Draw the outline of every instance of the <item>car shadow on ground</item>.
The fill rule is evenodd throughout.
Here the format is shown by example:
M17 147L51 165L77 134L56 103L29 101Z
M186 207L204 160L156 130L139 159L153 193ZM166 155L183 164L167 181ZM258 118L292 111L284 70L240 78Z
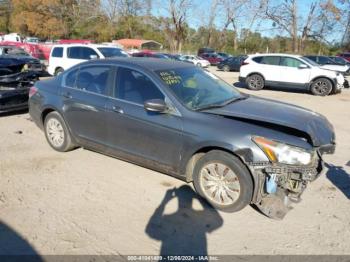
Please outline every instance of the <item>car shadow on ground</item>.
M266 86L262 89L265 90L278 91L283 92L292 93L307 94L311 94L306 90L296 89L284 87L270 87ZM243 88L248 90L246 84L245 84L241 82L236 82L232 84L234 85L232 86L239 88Z
M326 164L328 171L327 170L326 176L333 184L335 186L349 199L350 199L350 174L347 173L342 166L335 166L331 164Z
M39 262L43 261L42 259L35 249L18 233L13 229L4 223L0 221L0 253L1 261L22 261Z
M0 112L0 117L5 117L9 116L20 115L25 114L29 112L28 109L24 109L22 110L18 110L9 112L1 113Z
M195 193L190 186L185 185L178 188L170 189L167 191L162 201L151 217L146 227L145 231L148 236L161 242L161 248L160 255L207 255L207 241L206 234L214 231L223 225L223 220L217 210L213 208L204 200ZM167 203L174 198L178 198L178 208L176 212L171 214L163 214ZM196 198L201 206L200 210L194 209L193 202Z

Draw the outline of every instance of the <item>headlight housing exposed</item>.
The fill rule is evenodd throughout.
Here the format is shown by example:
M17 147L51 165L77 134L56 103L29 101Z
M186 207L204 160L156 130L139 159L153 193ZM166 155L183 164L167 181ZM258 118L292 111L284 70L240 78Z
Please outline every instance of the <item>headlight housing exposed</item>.
M262 150L266 155L271 162L275 163L279 163L293 165L307 165L311 163L315 155L315 151L308 151L301 148L292 146L282 143L271 140L261 137L252 137L252 139Z

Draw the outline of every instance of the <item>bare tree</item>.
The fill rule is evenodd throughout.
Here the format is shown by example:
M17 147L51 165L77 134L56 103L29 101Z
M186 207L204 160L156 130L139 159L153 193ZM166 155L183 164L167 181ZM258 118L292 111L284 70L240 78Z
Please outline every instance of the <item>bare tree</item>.
M278 27L287 33L291 37L292 41L292 48L294 52L298 52L298 27L297 4L296 0L284 0L283 2L276 5L272 4L270 0L264 0L265 10L265 17L273 21L273 25Z
M207 46L211 46L212 34L213 30L215 26L214 23L217 16L217 11L221 0L212 0L211 3L209 14L209 16L208 17L206 13L206 18L208 21L207 27L208 29L208 34L207 38L206 43Z
M165 10L169 19L166 19L166 32L168 36L170 48L173 50L171 51L181 52L182 50L183 43L186 37L186 21L189 10L190 12L191 5L190 0L165 0L167 1L162 1L162 3L166 2L165 6Z

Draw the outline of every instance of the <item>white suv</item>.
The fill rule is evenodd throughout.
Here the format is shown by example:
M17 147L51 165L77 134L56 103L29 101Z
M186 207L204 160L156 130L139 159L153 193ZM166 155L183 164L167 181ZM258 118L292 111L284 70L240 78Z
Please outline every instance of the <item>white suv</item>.
M75 65L88 60L93 59L119 57L127 57L129 56L126 52L119 48L114 47L105 45L87 44L64 44L60 45L54 45L51 50L49 60L48 73L51 75L57 75Z
M311 94L325 96L330 94L339 92L344 86L344 76L337 72L320 68L318 64L302 56L285 54L258 54L256 55L250 55L243 63L240 69L240 75L239 80L246 83L249 89L255 90L259 90L266 86L275 86L291 88L297 88L311 91Z

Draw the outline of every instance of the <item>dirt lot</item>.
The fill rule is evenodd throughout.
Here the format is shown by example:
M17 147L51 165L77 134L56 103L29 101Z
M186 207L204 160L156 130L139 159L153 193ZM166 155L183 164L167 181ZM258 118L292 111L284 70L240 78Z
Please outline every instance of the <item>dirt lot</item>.
M181 187L184 183L168 176L96 153L81 149L66 153L59 153L52 150L47 143L42 132L30 121L28 113L0 117L0 179L0 253L26 253L35 251L42 254L160 254L161 250L186 249L186 243L191 243L190 250L215 254L350 254L350 90L344 90L342 94L325 97L315 97L308 94L271 90L263 90L253 94L260 96L284 101L303 106L325 115L335 126L338 144L336 154L324 157L329 164L328 173L311 184L303 196L303 201L287 214L283 221L276 221L267 218L249 206L239 213L214 212L201 204L188 188ZM237 73L217 72L214 68L210 69L231 83L237 82ZM170 199L164 198L168 189L178 188L176 197ZM190 208L178 208L178 204L189 205L192 199L194 205ZM25 239L34 250L23 244ZM252 93L242 88L243 92Z

